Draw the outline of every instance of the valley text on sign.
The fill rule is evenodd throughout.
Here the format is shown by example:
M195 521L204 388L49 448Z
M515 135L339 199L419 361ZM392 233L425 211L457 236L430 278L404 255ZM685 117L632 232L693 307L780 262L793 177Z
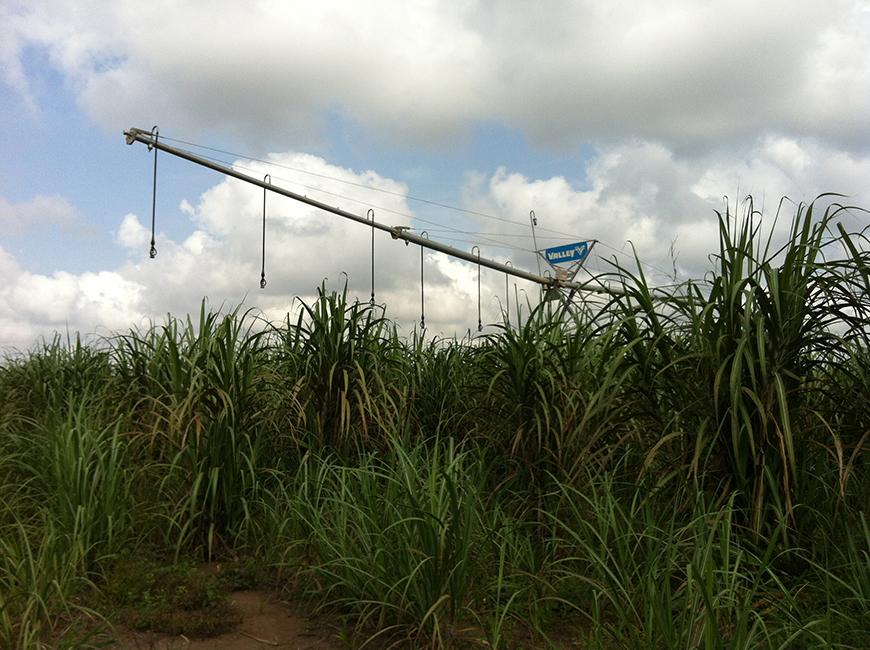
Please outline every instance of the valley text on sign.
M543 251L546 261L551 264L555 264L571 262L571 263L582 262L588 254L589 250L588 242L584 241L555 247L548 248Z

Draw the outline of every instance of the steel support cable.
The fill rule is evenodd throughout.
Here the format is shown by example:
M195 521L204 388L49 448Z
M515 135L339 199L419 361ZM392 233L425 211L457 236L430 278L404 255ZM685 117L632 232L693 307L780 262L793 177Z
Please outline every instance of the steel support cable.
M327 175L237 153L162 135L163 139L226 155L233 156L278 167L292 171L342 183L368 190L387 194L459 212L495 220L518 227L524 227L521 222L432 200L383 189ZM292 182L312 191L318 191L348 200L418 220L429 225L442 225L416 216L388 209L300 183L291 179L280 179ZM552 239L576 239L578 235L540 226L538 232L547 232L561 236ZM507 237L527 237L527 235L517 234L479 233L449 229L464 234L484 234ZM670 278L669 273L641 260L641 264ZM599 243L619 254L628 254L604 243ZM523 248L515 247L515 250L534 252ZM537 225L537 219L531 214L534 224ZM453 241L474 241L468 240L453 239ZM498 244L505 248L513 248L506 245Z
M358 223L389 233L392 238L419 245L476 264L545 286L623 296L627 293L620 288L608 286L597 280L583 283L561 281L554 278L547 278L521 269L510 267L491 259L467 253L463 250L425 238L410 232L408 226L389 226L325 203L275 185L268 185L258 178L247 175L229 166L210 161L194 153L160 142L145 129L131 128L124 131L127 143L140 142L225 175L268 189L273 192ZM672 295L657 299L673 300Z
M672 274L648 263L639 260L634 256L627 253L623 250L618 249L599 240L594 240L599 244L615 253L637 261L642 265L667 277L672 277Z
M466 234L464 231L411 214L388 208L317 187L306 185L289 178L274 175L274 180L282 180L307 190L320 193L364 206L377 209L386 212L431 225L441 226L445 232L455 232L459 234ZM470 243L483 243L490 246L531 253L535 254L533 250L516 246L512 246L507 243L480 237L477 239L441 238ZM252 173L256 173L259 171L240 164L211 156L201 156L203 159L229 166L233 168ZM334 179L339 181L342 179Z
M374 208L423 223L430 225L442 226L440 229L429 229L429 232L449 232L458 234L477 235L478 239L457 238L441 237L445 240L475 244L486 244L491 247L495 247L536 254L537 244L534 240L535 250L516 246L481 236L486 235L497 237L514 237L529 238L527 234L497 233L461 230L411 214L377 205L328 190L304 184L289 178L276 176L273 178L288 182L310 191L317 192L369 207L372 214ZM231 166L238 169L250 172L256 172L252 168L230 161L208 156L202 158ZM337 178L311 172L311 174L339 182L343 182L370 189L380 191L378 189ZM628 254L599 240L593 240L618 254L628 257ZM642 265L669 277L668 273L650 264L640 261ZM576 235L567 235L563 237L542 237L546 239L575 239ZM250 157L250 160L280 167L284 166ZM533 209L530 213L530 219L536 227L537 220ZM162 136L162 140L183 141ZM537 227L538 231L546 231L555 232L542 227ZM200 145L192 145L211 150L211 148ZM293 168L288 168L295 171L307 172ZM221 152L236 155L229 152ZM540 262L538 264L540 273Z
M445 225L443 229L431 229L429 233L448 232L455 232L470 235L491 236L530 239L530 235L523 233L503 233L487 231L462 230L458 228L451 228ZM539 236L538 239L551 240L575 240L576 236L569 237L563 236Z
M473 245L484 245L485 247L503 249L511 251L515 251L533 254L532 250L501 244L482 242L473 239L448 237L440 237L439 239L443 241L458 242Z
M474 210L467 209L441 202L381 188L372 187L368 185L294 167L229 151L203 145L180 139L163 136L163 139L210 151L279 167L285 169L358 187L368 190L396 196L417 202L498 221L520 227L525 227L522 222ZM576 238L577 235L542 227L539 230L561 235L567 238Z

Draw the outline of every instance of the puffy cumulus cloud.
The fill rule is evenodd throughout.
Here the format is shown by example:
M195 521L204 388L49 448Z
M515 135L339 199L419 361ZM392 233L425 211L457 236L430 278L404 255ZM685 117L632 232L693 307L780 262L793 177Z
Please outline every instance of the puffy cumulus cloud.
M146 246L150 240L150 233L142 225L135 214L128 213L123 219L116 233L116 239L119 244L125 248L130 249L140 248Z
M346 281L351 297L367 302L371 292L371 228L270 192L266 201L265 290L258 289L261 271L263 191L239 180L228 178L204 192L194 204L184 204L179 208L197 227L184 241L176 242L157 236L158 260L131 261L125 273L148 278L145 298L177 313L190 312L204 294L214 303L236 304L243 299L273 318L282 318L293 306L295 295L310 303L324 280L330 289L341 288ZM270 154L267 164L240 160L235 167L259 179L269 172L273 184L362 216L372 204L376 220L387 225L412 226L413 216L405 198L407 187L370 170L358 172L330 164L318 157L300 153ZM406 333L420 319L419 248L395 241L386 233L375 231L375 290L377 302L388 306L387 315L398 320ZM442 273L451 263L440 255L428 254L424 257L427 294L427 328L446 335L468 328L468 314L476 308L476 283L471 283L472 266L466 265L464 276ZM119 233L119 241L134 243L144 252L149 234L136 218L127 216ZM282 177L284 167L294 169L295 183ZM497 320L497 306L489 312L490 320Z
M388 3L304 3L262 2L255 5L225 1L210 3L148 3L125 1L109 4L92 0L73 5L63 2L19 3L16 23L7 27L19 44L30 43L47 49L54 64L72 80L84 108L112 129L140 121L172 123L188 132L204 127L226 126L244 133L289 133L305 144L323 124L322 112L334 109L352 119L378 125L414 140L433 139L461 130L464 122L480 112L483 99L471 100L484 81L480 36L463 25L468 8L462 3L419 3L406 7Z
M181 241L174 241L157 232L157 260L141 259L148 248L150 233L135 215L126 215L118 230L116 239L132 253L124 273L144 279L146 301L176 312L189 312L205 294L214 303L247 301L265 309L286 310L293 295L310 296L327 275L334 287L343 282L341 271L352 279L352 289L362 291L370 277L370 229L274 193L267 194L266 247L265 253L267 288L260 291L263 190L229 177L204 192L196 202L182 201L178 216L190 221L195 230ZM359 201L377 200L379 219L391 224L408 224L410 211L404 199L405 186L370 171L359 173L332 165L314 156L293 153L269 156L270 164L239 161L235 167L259 179L270 172L273 183L363 215L367 208ZM376 234L378 290L390 290L414 260L380 231ZM282 180L280 164L311 173L304 187ZM391 193L373 194L368 188L377 188ZM158 229L162 220L175 215L157 215ZM305 176L295 171L296 178Z
M133 213L120 218L115 233L117 245L127 251L127 261L118 268L81 273L34 274L0 248L0 345L24 346L54 330L110 331L161 319L164 313L196 314L204 295L213 307L245 304L275 321L297 311L296 295L310 303L324 278L328 289L340 289L346 280L351 299L369 300L371 229L273 193L267 194L266 289L260 290L263 190L227 177L192 200L181 201L177 211L157 214L157 260L147 259L151 230ZM795 202L811 200L823 190L850 194L849 203L870 206L870 156L845 153L815 138L761 136L748 148L722 149L702 155L688 155L661 143L638 139L601 148L587 166L585 184L579 188L561 177L531 179L504 168L491 175L470 174L464 192L466 208L504 217L507 221L470 216L478 222L450 236L481 241L482 255L507 260L502 243L515 248L508 256L517 268L536 269L528 228L528 210L534 209L539 220L538 243L541 247L581 238L599 239L598 255L632 265L630 239L654 284L666 282L673 271L681 278L702 276L710 266L709 256L717 246L717 221L714 211L723 209L723 188L732 189L730 203L750 193L772 213L780 196L787 195ZM406 185L372 171L346 169L309 154L271 154L266 162L237 161L236 168L260 179L268 172L275 184L362 216L372 204L378 221L391 225L418 225L406 199ZM477 325L478 278L476 265L427 251L424 255L426 325L431 335L460 336ZM376 299L407 333L420 322L420 248L393 241L387 233L376 232ZM499 322L507 294L515 323L517 302L537 302L537 288L502 276L483 267L480 276L481 319L485 325ZM174 219L190 223L190 233L174 239L160 231L160 225ZM868 222L865 214L843 215L848 228L859 228ZM607 270L605 262L596 258L589 264L593 271ZM787 225L792 208L787 206L781 224ZM668 256L673 244L677 260Z
M56 332L108 333L113 330L125 329L141 322L143 317L140 299L143 286L115 271L88 272L78 275L62 272L51 275L32 274L24 269L0 247L0 347L5 351L28 348L40 338L49 338Z
M654 3L564 2L559 10L536 12L533 17L509 9L505 2L483 13L482 22L499 56L498 70L503 79L498 97L507 117L544 141L556 143L569 139L604 139L631 136L662 140L683 146L754 137L772 127L807 134L836 136L867 147L870 128L863 118L870 108L870 60L867 53L870 15L852 0L825 3L781 0L760 4L746 0L701 3L670 0ZM851 47L851 59L847 67L836 64ZM842 95L853 101L840 102Z
M0 195L0 233L15 234L32 229L49 226L70 226L77 217L75 208L65 198L58 196L45 196L39 195L28 201L17 203L12 203Z
M126 279L118 272L100 271L75 275L60 271L50 276L25 273L18 277L14 285L8 288L7 299L20 316L37 323L49 325L63 323L74 326L85 321L85 316L93 322L110 330L127 326L135 321L141 313L137 310L141 285Z
M299 309L298 296L310 304L322 282L331 291L347 285L350 298L368 302L371 291L371 228L272 193L267 196L266 289L260 290L263 190L232 178L225 178L193 201L182 201L177 213L157 214L156 260L147 258L151 232L135 213L120 218L114 241L127 252L127 261L118 268L77 274L63 272L47 275L31 273L0 248L0 346L24 347L54 331L110 332L161 320L164 314L196 314L204 296L212 307L248 306L272 320L281 320ZM240 161L235 166L259 179L270 172L273 183L364 216L369 203L376 203L375 216L385 224L411 226L413 218L405 198L406 186L371 171L356 172L301 153L270 155L269 164ZM425 254L426 322L428 332L446 337L476 327L477 278L474 266L429 253ZM420 323L420 248L392 240L388 233L376 231L375 288L377 303L387 305L387 316L398 320L404 334ZM499 321L499 304L491 297L504 280L484 271L482 309L486 323ZM183 238L173 239L158 229L168 219L187 219L193 230ZM303 188L281 178L281 165L310 173Z
M3 3L0 7L0 48L0 80L16 91L26 106L31 110L36 110L37 106L21 60L21 54L24 47L23 30L23 18Z
M550 144L640 136L682 146L755 138L773 128L798 137L811 136L832 139L853 150L870 145L870 13L866 0L773 0L761 4L748 0L666 1L654 3L550 1L545 10L511 1L422 2L400 5L391 2L241 3L224 0L209 3L47 0L8 5L0 36L5 81L20 90L26 86L20 55L29 45L44 48L73 85L84 108L109 128L158 122L188 133L225 129L256 138L294 137L299 145L315 139L328 113L381 131L403 142L442 144L477 122L493 120L507 124Z
M793 202L807 202L824 192L837 192L846 195L842 201L864 206L870 205L870 188L867 181L870 177L870 156L850 153L815 138L796 138L779 135L769 135L759 139L753 148L719 155L712 153L704 157L704 170L694 188L695 192L704 197L712 197L723 188L738 182L742 193L752 192L758 197L763 194L777 201L780 196L788 196Z
M704 218L714 224L711 205L690 190L695 177L688 163L674 158L673 154L661 145L637 142L604 150L587 168L588 189L576 188L562 177L535 180L501 169L487 179L475 178L466 190L466 200L476 211L514 215L527 215L532 208L538 220L537 243L540 248L558 245L577 239L597 239L600 243L596 251L598 256L608 258L616 254L621 263L628 263L631 252L628 241L634 245L641 259L662 268L667 268L667 251L676 226L690 219ZM511 227L503 223L481 220L480 225L492 238L526 236L524 243L528 245L529 221ZM514 264L534 269L537 263L531 251L516 251ZM589 269L604 270L607 265L593 264ZM660 283L667 273L662 272L657 279Z
M675 273L678 279L702 276L710 267L710 254L718 250L717 211L725 212L727 200L731 213L745 211L745 197L752 195L755 208L764 210L767 224L773 226L780 199L787 196L774 235L784 235L797 204L810 202L823 192L839 192L847 196L824 200L862 207L870 206L870 157L848 154L813 139L797 139L781 136L764 136L748 148L722 150L699 156L682 156L661 144L637 141L602 148L587 168L588 187L576 188L563 178L533 179L501 169L489 177L471 176L466 188L466 203L476 211L524 216L533 208L539 221L538 244L543 247L565 243L573 237L601 240L590 263L590 270L606 270L610 267L599 258L616 259L620 264L634 267L631 242L653 283L664 283ZM528 234L529 225L520 218L515 226L479 219L479 226L492 238L509 241L524 231ZM854 211L839 216L846 227L856 231L868 224L866 213ZM515 255L519 264L530 268L536 263L530 251Z

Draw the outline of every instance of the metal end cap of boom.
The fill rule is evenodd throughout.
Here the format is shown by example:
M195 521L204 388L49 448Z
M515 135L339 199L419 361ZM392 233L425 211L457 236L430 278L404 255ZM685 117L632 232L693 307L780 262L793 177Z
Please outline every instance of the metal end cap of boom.
M131 145L135 143L139 139L145 139L152 140L153 138L151 131L133 127L131 127L123 131L126 140L126 144Z

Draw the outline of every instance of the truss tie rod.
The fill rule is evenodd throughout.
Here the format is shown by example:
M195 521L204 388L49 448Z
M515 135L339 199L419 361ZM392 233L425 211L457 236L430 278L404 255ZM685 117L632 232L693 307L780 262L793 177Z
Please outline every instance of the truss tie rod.
M327 204L245 174L229 166L209 160L189 151L165 144L162 140L154 138L150 131L132 127L124 132L128 145L139 142L202 166L249 183L270 191L367 226L389 233L393 239L397 239L436 251L516 277L548 287L561 288L612 295L624 295L624 291L591 282L580 283L565 281L532 273L429 239L410 232L407 226L389 226L370 219Z

